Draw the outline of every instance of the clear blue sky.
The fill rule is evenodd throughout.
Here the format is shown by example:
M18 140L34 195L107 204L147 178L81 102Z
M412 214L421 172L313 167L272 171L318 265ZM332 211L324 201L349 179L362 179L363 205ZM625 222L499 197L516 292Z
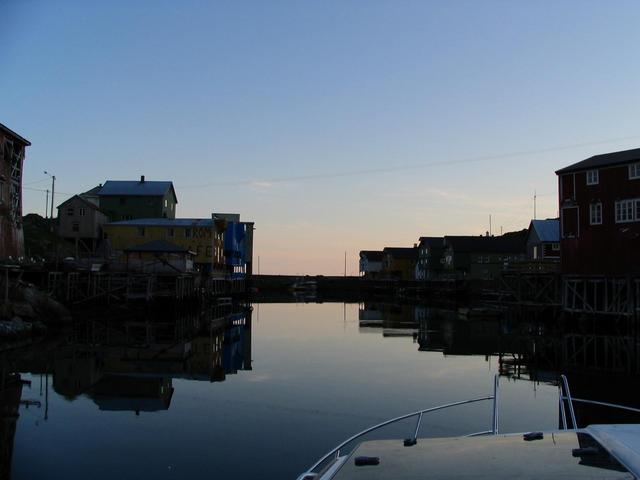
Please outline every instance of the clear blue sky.
M348 251L350 272L357 273L357 250L410 245L421 235L479 234L488 229L488 214L493 216L494 231L525 228L532 216L532 192L539 191L538 217L557 215L555 169L598 153L638 147L640 99L640 2L634 1L350 1L64 1L0 0L0 121L32 141L25 165L25 212L44 213L45 195L45 169L57 174L56 189L66 195L86 190L108 179L173 179L179 198L179 217L208 217L212 211L233 211L256 223L256 249L263 273L342 273L344 250Z

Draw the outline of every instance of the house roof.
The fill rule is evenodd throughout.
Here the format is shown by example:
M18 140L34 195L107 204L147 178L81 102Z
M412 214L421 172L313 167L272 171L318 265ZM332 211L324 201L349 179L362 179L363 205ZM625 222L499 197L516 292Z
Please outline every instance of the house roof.
M581 161L556 171L557 175L602 167L607 167L636 162L640 161L640 148L602 154L593 156Z
M480 253L524 253L526 250L526 241L528 230L507 233L501 236L445 236L445 242L453 248L455 252Z
M124 249L125 252L157 253L187 253L196 255L185 247L184 247L162 240L154 240L149 242Z
M444 237L420 237L419 239L420 245L424 244L433 247L443 246Z
M382 261L383 253L382 251L368 251L364 250L359 253L360 257L365 257L370 261Z
M396 258L409 259L416 259L418 256L418 249L413 247L385 247L383 250L383 254L389 254Z
M31 142L26 139L15 132L4 125L0 123L0 130L9 135L15 138L26 145L26 146L30 146Z
M111 222L106 225L142 226L152 226L175 227L212 227L214 224L214 220L210 219L180 218L182 219L156 218L140 218L142 219L137 219L121 221Z
M80 194L82 196L97 196L99 192L102 188L102 184L100 184L87 191Z
M98 206L82 197L81 195L74 195L57 206L57 209L60 209L73 200L77 200L76 199L80 201L87 206L92 209L100 212L106 215L106 213L101 210Z
M540 241L545 242L560 242L560 238L559 219L546 219L544 220L532 220L529 229L535 231Z
M177 196L171 181L121 181L107 180L97 194L100 196L164 196L170 190L172 191L177 203Z

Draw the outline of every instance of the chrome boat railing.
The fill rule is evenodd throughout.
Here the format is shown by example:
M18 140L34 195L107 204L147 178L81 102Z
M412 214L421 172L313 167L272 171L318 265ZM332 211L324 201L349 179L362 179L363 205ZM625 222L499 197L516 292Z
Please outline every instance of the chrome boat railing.
M416 444L422 420L424 414L472 403L493 400L493 408L492 429L468 434L467 437L481 436L491 434L496 436L499 432L499 414L498 410L499 398L499 377L497 373L494 377L494 385L493 394L481 397L445 404L421 410L393 418L368 428L348 438L322 457L296 480L312 480L318 478L318 474L314 471L332 457L336 459L340 458L340 451L348 444L367 434L386 426L408 418L417 416L416 426L411 437L404 440L404 445L408 447ZM571 394L566 376L561 374L558 386L558 395L563 429L568 431L567 410L568 409L573 431L578 428L573 403L577 402L615 408L637 413L640 413L640 409L604 402L575 398ZM565 401L568 406L565 408Z
M562 425L564 430L568 430L568 423L564 403L567 402L570 417L572 426L571 430L578 428L573 404L575 402L602 406L624 410L636 413L640 413L640 409L635 408L611 403L584 399L572 397L570 391L567 379L565 375L560 375L560 381L558 386L559 392L559 404L560 408Z
M368 428L348 438L330 451L322 457L304 473L298 477L298 480L310 480L318 477L314 471L332 457L337 459L340 455L340 451L348 444L367 434L386 426L400 421L409 418L417 416L416 426L411 437L404 440L404 446L411 446L416 444L421 424L422 418L424 414L459 406L489 400L493 400L493 421L491 430L471 434L470 436L484 435L489 433L498 434L498 405L499 377L495 374L494 383L494 394L461 401L445 404L421 410L393 418Z

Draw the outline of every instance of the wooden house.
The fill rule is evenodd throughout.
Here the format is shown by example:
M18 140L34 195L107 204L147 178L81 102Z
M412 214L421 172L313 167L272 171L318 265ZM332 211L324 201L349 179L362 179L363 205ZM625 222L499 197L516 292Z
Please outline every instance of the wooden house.
M415 275L415 267L418 255L417 247L412 247L408 248L402 247L384 247L383 252L382 269L381 274L383 278L401 280L413 280Z
M415 280L432 280L438 278L442 270L443 266L442 256L444 251L444 237L420 237L418 247L418 258L415 270Z
M529 226L527 240L527 256L528 260L540 262L558 262L560 259L560 243L559 220L557 219L532 220Z
M0 259L12 258L16 259L24 256L24 236L22 226L22 181L23 167L26 146L31 146L30 142L0 123Z
M189 250L189 249L164 240L154 240L123 249L126 257L126 270L147 273L182 273L194 271L194 260L196 253Z
M108 221L107 215L98 206L97 196L94 196L95 188L84 194L75 195L59 205L58 206L58 235L66 240L74 242L76 247L76 257L95 253L97 247L103 236L103 227Z
M453 278L478 279L492 279L508 268L514 263L523 261L526 256L526 247L527 230L515 232L510 232L500 236L444 236L444 261L443 275Z
M101 210L106 213L111 221L122 221L146 218L163 218L174 219L176 214L177 197L172 182L168 181L148 181L142 175L139 181L107 181L97 193Z
M562 273L590 275L610 275L640 273L640 148L617 152L597 155L557 171L559 189L561 268Z
M364 250L359 252L359 271L360 275L366 278L379 278L382 267L383 251L370 251Z
M233 274L252 275L253 233L253 222L230 221L229 218L239 219L239 215L232 217L222 214L214 214L208 219L184 219L150 218L111 222L104 225L104 235L116 257L124 259L125 253L135 247L153 241L162 240L178 246L195 253L194 265L202 271L213 274Z

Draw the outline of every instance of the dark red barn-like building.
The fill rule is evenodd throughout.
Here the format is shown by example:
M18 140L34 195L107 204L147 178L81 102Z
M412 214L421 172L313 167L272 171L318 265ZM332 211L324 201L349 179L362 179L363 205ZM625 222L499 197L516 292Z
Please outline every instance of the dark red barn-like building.
M640 148L594 156L557 171L559 186L560 227L561 239L561 273L588 275L616 275L640 273Z
M22 224L22 172L25 153L25 147L31 145L30 142L0 123L0 259L5 259L9 257L16 258L23 256L24 252Z

